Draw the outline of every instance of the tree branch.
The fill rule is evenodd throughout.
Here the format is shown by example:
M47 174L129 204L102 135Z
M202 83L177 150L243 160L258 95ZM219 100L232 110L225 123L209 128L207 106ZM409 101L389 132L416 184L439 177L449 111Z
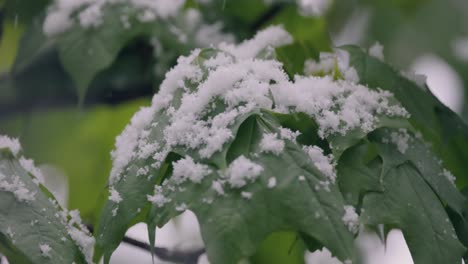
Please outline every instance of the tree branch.
M129 237L124 235L122 242L131 245L149 252L151 252L161 260L175 263L190 264L197 264L200 256L205 252L205 248L190 251L170 250L166 248L158 247L154 247L153 250L149 244ZM89 231L93 234L94 229L92 225L86 225Z
M192 264L196 264L200 256L205 253L205 249L200 249L192 251L183 251L171 250L164 248L159 247L155 247L153 250L154 254L160 259L164 261L168 261L177 263ZM122 241L128 244L145 250L151 252L151 246L148 244L129 237L124 237Z

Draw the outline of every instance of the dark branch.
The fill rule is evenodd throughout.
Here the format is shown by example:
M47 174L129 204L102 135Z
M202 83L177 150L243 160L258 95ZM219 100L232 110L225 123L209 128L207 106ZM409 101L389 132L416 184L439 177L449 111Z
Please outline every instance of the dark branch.
M192 251L185 251L169 250L165 248L155 247L153 253L160 259L164 261L168 261L177 263L192 264L197 263L199 258L205 251L205 249L200 249ZM151 246L148 244L134 239L129 237L124 237L123 242L148 251L151 251Z
M201 249L189 251L171 250L164 248L158 247L154 247L153 250L154 255L158 257L161 260L169 262L187 264L194 264L198 263L199 258L204 252L205 254L205 249ZM151 246L147 243L125 236L121 242L131 245L149 252L151 252ZM87 225L88 230L93 234L94 229L92 225Z
M251 28L251 32L255 33L264 25L282 11L287 5L286 3L278 3L274 4L263 14L257 20L253 22Z

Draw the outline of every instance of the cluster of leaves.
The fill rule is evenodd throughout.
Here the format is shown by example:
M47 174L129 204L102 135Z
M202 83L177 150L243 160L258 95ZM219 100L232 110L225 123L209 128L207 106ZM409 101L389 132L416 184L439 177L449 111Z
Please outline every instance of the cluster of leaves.
M382 89L392 92L396 99L411 115L410 120L384 120L373 132L354 131L345 135L335 135L322 139L318 135L318 126L313 118L303 113L281 114L258 108L237 120L230 128L235 137L209 160L197 159L211 167L212 171L201 184L184 183L179 187L187 191L163 193L171 201L161 208L148 201L147 196L153 194L154 186L171 180L173 162L194 154L179 150L171 151L159 169L150 171L153 177L137 177L137 170L150 164L150 160L132 160L125 172L125 177L113 186L122 198L115 214L116 204L110 200L103 209L96 234L97 243L94 258L97 262L102 254L107 262L130 226L141 221L148 223L150 239L153 246L156 226L161 226L182 212L177 205L183 204L197 215L209 259L213 263L234 263L254 255L263 241L273 232L294 231L310 251L326 246L341 260L358 260L354 248L353 235L342 222L344 204L354 205L360 217L360 224L376 229L384 225L384 237L391 228L402 229L415 263L458 263L465 253L468 240L465 218L468 214L467 200L444 175L442 163L456 175L458 186L465 186L468 180L464 176L464 164L468 158L468 127L458 116L442 104L426 89L422 89L387 64L370 56L358 47L343 47L350 55L350 64L356 69L361 83L372 89ZM108 9L101 29L83 29L78 26L53 38L45 37L42 32L43 21L39 19L26 35L11 74L0 86L15 89L30 89L31 74L44 76L41 82L50 86L52 96L64 82L66 87L75 86L83 99L92 82L117 83L123 87L134 86L142 80L155 85L160 81L149 72L155 64L169 70L176 57L195 47L194 43L174 46L176 36L162 23L138 24L128 32L117 28L119 10L118 6ZM13 263L84 263L85 259L75 243L61 243L62 236L69 236L54 214L60 211L49 201L50 195L42 185L38 187L10 151L4 148L0 153L0 172L11 180L18 175L39 197L33 202L18 202L11 192L0 190L0 249ZM322 19L298 16L295 6L287 6L259 23L257 18L270 13L271 8L261 3L252 8L245 8L249 1L241 1L239 5L227 0L226 6L218 6L221 1L213 1L213 5L226 11L219 16L208 11L212 7L197 6L208 22L223 19L226 30L241 38L249 35L260 26L282 22L295 39L293 44L276 49L276 55L290 76L302 72L305 59L318 57L318 52L331 49ZM242 190L256 194L247 202L239 189L226 190L226 198L216 199L210 204L202 202L202 195L215 195L210 183L218 176L218 171L240 156L247 157L264 168L257 181ZM329 191L314 189L326 176L313 165L301 146L318 145L328 154L334 154L337 165L338 179ZM261 139L267 133L278 133L281 127L301 132L296 142L286 141L284 151L278 156L266 153L257 155ZM133 64L135 51L148 46L149 37L157 35L172 52L149 62L141 63L144 58L136 59L138 67ZM403 154L395 145L382 143L400 128L409 130L409 148ZM161 125L150 131L151 141L163 143ZM45 256L38 246L45 237L52 249L49 257ZM154 116L154 121L168 124L167 114L160 112ZM8 236L10 224L28 236ZM41 66L52 62L51 73L43 74ZM275 188L266 188L271 177L278 179ZM114 78L123 74L128 78L122 83ZM30 223L39 220L34 229ZM175 18L173 24L184 20ZM299 175L306 177L303 183Z

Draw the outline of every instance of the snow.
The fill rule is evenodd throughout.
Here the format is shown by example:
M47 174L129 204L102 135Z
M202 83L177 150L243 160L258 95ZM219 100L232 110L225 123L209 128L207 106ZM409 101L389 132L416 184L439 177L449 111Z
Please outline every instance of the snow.
M383 139L384 143L393 143L397 148L400 153L405 154L409 146L410 136L407 130L402 128L397 131L393 132L391 132L389 140L388 138Z
M334 166L333 160L333 156L332 155L328 156L325 156L323 151L320 147L316 146L304 146L303 148L304 150L309 156L311 160L315 167L323 173L328 179L331 183L335 183L336 177L336 172Z
M350 205L345 205L344 207L345 213L342 218L342 220L347 227L349 231L355 234L359 231L359 217L357 213L356 212L354 207Z
M29 173L32 174L39 183L43 183L44 181L44 177L40 169L38 168L34 165L34 161L31 159L27 159L24 157L20 157L19 162L22 167Z
M232 188L240 188L244 186L249 182L254 182L263 170L263 167L253 162L244 156L240 156L231 163L228 168L226 173L227 179L229 183Z
M241 196L246 199L251 199L253 195L251 192L247 192L243 191L242 193L241 191Z
M219 194L220 195L224 195L225 193L221 182L219 181L213 181L212 184L212 189L216 191L215 192Z
M199 184L210 175L212 193L226 197L230 189L240 189L256 181L265 169L255 160L255 156L241 155L229 164L206 165L214 155L218 154L233 142L238 124L253 114L262 114L261 109L289 114L302 113L307 114L317 123L320 137L325 138L334 135L345 135L354 129L370 132L377 126L380 116L409 117L406 110L393 102L392 93L381 90L372 90L365 86L356 83L358 79L355 68L349 67L349 53L341 52L320 56L324 59L330 58L329 65L335 65L344 76L344 80L336 80L331 76L316 77L296 76L292 81L282 68L282 64L271 56L262 56L273 47L290 43L292 38L280 25L261 30L255 37L238 45L222 43L207 50L197 49L187 56L180 56L177 64L168 72L150 106L141 109L132 119L121 135L117 137L115 149L112 153L113 165L110 178L111 186L123 178L126 169L133 160L144 160L147 165L135 175L129 174L124 177L135 177L148 174L149 167L158 169L171 151L185 154L183 158L173 163L173 175L166 180L162 186L155 186L154 194L146 196L148 200L160 208L171 201L165 193L185 190L180 184L184 182ZM314 145L303 149L310 157L310 161L325 177L315 188L329 190L329 185L335 183L336 179L333 157L325 155L323 150ZM301 133L285 128L270 133L264 132L258 148L262 152L279 154L284 150L285 142L296 144L296 138ZM276 178L269 177L267 184L268 189L276 187ZM242 197L249 198L256 193L241 192ZM298 176L299 181L305 180L305 176ZM210 200L214 197L203 197Z
M258 32L253 39L247 40L243 42L238 45L232 45L221 43L220 49L227 51L232 54L236 57L240 59L244 59L253 58L263 50L268 47L277 47L293 43L293 39L289 33L281 26L271 26Z
M270 177L268 180L267 187L270 188L270 189L275 187L277 183L277 181L275 177Z
M334 66L335 66L335 62L333 58L329 58L325 58L319 61L317 61L313 59L307 59L305 62L304 69L304 73L307 75L317 75L319 76L324 74L333 72Z
M409 115L405 109L398 105L392 105L389 100L392 96L391 92L380 90L371 90L364 86L341 80L335 81L330 76L320 77L306 77L296 76L294 83L288 83L276 84L272 89L276 104L289 108L293 108L297 112L303 112L308 114L314 118L319 126L319 136L324 138L332 134L338 133L344 135L350 130L357 128L361 128L364 132L369 132L373 130L378 120L377 114L392 116L408 117Z
M47 244L39 244L39 248L41 252L42 256L47 257L49 258L50 256L50 251L53 249Z
M74 25L74 18L76 17L81 27L86 28L94 28L98 27L103 23L104 17L104 9L109 5L117 5L121 3L127 3L140 12L138 16L141 22L149 22L159 18L166 20L177 15L185 4L185 0L159 0L155 1L149 0L133 0L129 1L121 0L97 0L93 1L89 0L55 0L48 10L43 27L44 33L48 36L54 36L64 32Z
M18 139L14 138L11 138L5 135L0 135L0 149L6 148L10 150L13 154L13 155L17 156L21 149L21 146Z
M260 148L261 152L272 153L278 155L282 153L285 145L284 141L278 138L278 135L275 133L265 133L260 143Z
M109 199L110 201L114 201L113 202L118 204L119 203L123 200L122 199L118 191L113 187L111 187L109 191L110 192Z
M135 154L135 148L138 144L138 140L143 131L144 128L149 124L153 117L154 113L154 109L150 107L144 107L132 117L130 124L125 128L121 135L116 138L115 149L111 153L113 161L113 165L111 170L111 174L109 180L110 184L115 184L119 180L124 168L130 161Z
M370 47L368 51L369 55L374 57L382 61L384 61L384 52L383 54L384 49L383 45L382 45L378 42L376 42Z
M12 181L7 181L7 177L0 171L0 190L3 191L11 192L19 202L26 202L35 200L35 197L36 193L31 191L26 187L25 183L20 180L19 176L14 176L12 177Z
M165 204L171 201L170 199L165 197L163 193L162 194L163 190L162 187L158 185L156 185L154 189L154 194L152 195L147 195L147 200L160 207L164 206Z
M451 172L446 169L443 169L442 174L441 172L442 176L445 176L451 183L455 185L456 178Z
M212 172L207 165L195 163L191 157L186 157L173 163L173 174L172 176L174 181L179 184L184 182L188 179L194 183L200 183L206 175L210 174Z
M298 131L293 131L287 128L281 127L279 129L280 133L280 137L283 139L292 141L292 142L296 143L297 138L301 133Z
M72 239L78 246L83 253L86 259L87 263L93 263L92 259L94 248L95 240L93 236L92 236L87 232L84 231L87 230L81 227L80 229L73 226L69 226L68 229L68 233Z

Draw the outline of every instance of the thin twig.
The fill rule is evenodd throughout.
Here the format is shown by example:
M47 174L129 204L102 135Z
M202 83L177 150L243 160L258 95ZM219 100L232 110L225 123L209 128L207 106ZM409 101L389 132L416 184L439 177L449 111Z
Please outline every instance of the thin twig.
M196 250L188 251L170 250L166 248L158 247L154 247L153 252L155 256L161 260L175 263L188 264L194 264L198 263L198 259L205 252L204 248ZM151 252L151 246L147 243L131 238L125 235L122 242L131 245L149 252ZM86 225L89 231L93 234L94 229L92 225Z
M164 261L168 261L178 263L190 264L197 263L200 256L205 253L205 249L200 249L192 251L185 251L171 250L164 248L159 247L155 247L153 253L160 259ZM151 246L148 244L129 237L124 237L122 241L123 242L148 251L151 251Z

